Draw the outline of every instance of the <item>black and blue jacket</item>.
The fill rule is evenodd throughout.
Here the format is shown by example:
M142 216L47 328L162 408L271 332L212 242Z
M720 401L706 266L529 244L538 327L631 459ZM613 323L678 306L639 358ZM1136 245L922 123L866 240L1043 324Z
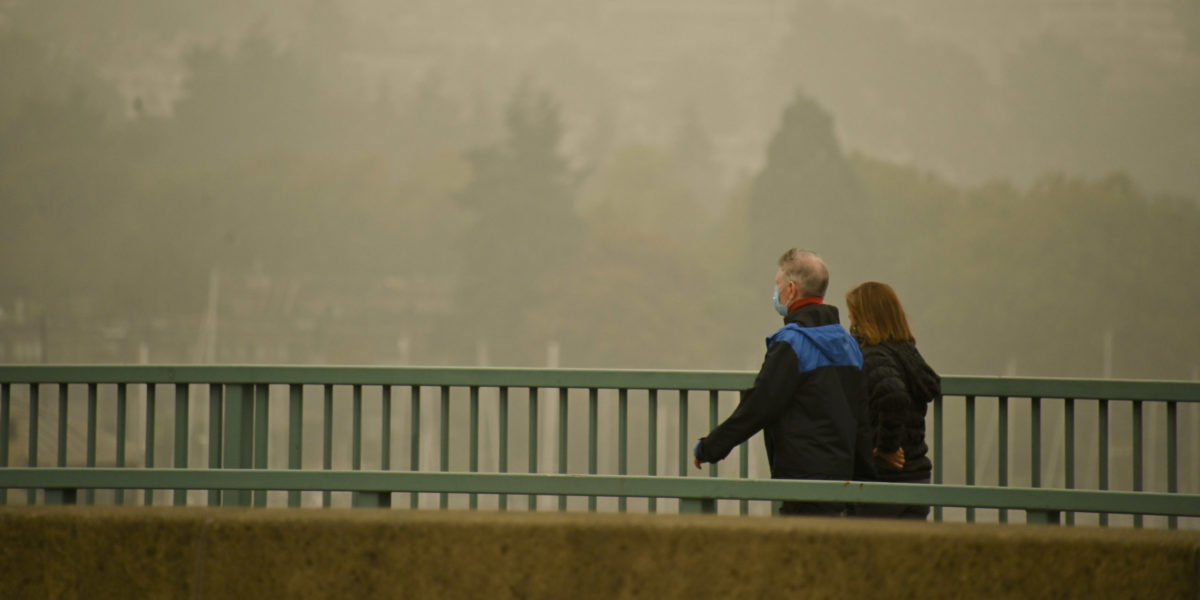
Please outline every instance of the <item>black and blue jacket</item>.
M763 431L772 479L873 479L871 435L862 371L863 358L857 343L840 324L837 308L823 304L807 304L790 312L785 319L785 325L768 338L766 356L752 388L743 392L741 402L731 415L697 444L694 453L702 462L716 462L723 459L736 447L759 431Z

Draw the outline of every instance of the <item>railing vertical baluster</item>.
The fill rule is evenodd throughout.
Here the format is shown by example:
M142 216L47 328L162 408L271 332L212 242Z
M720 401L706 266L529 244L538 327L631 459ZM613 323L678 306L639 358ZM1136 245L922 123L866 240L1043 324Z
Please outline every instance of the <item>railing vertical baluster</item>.
M126 457L127 399L127 383L117 383L117 396L115 446L115 467L120 468L125 467ZM124 489L116 489L114 503L121 506L124 502Z
M249 384L226 385L224 402L226 409L224 418L223 439L223 468L245 469L253 467L253 450L254 386ZM223 503L238 506L249 506L251 502L251 494L245 490L226 491Z
M333 387L330 383L323 386L323 443L322 466L325 471L332 470L333 407ZM322 507L328 507L331 505L331 492L327 490L322 492Z
M67 446L68 430L67 426L68 408L68 385L61 383L56 385L57 391L58 406L57 427L57 456L56 458L58 467L65 467L67 462Z
M1074 448L1074 398L1064 398L1064 463L1065 485L1066 489L1074 489L1075 485L1074 470L1075 463ZM1074 525L1074 512L1067 511L1065 515L1065 524Z
M293 470L302 469L303 429L303 385L293 383L288 386L289 393L288 460L288 468ZM287 497L288 506L295 508L301 505L300 490L289 490Z
M1132 404L1133 416L1132 422L1133 486L1133 491L1138 492L1143 490L1143 410L1142 401L1136 399ZM1133 523L1135 528L1141 528L1143 524L1143 515L1136 512L1133 516Z
M11 411L10 407L11 397L11 386L9 382L0 383L0 468L8 467L9 453L9 431L11 419ZM8 492L7 488L0 488L0 505L7 505Z
M188 383L175 383L174 444L174 467L187 469L189 464L190 425L189 421L190 387ZM173 496L174 505L182 506L187 504L187 489L175 489Z
M97 419L97 409L98 387L97 383L88 383L87 388L87 421L85 465L93 469L96 465ZM90 488L85 491L85 503L89 505L94 504L95 490Z
M380 470L387 471L391 470L391 428L393 401L393 390L391 385L383 385L381 391L382 395L381 400L381 425Z
M254 434L253 438L254 446L253 454L254 456L253 465L255 469L266 469L268 465L269 405L269 387L265 384L254 385ZM254 490L253 495L255 507L266 507L266 490Z
M1031 401L1030 469L1031 473L1031 487L1036 488L1041 487L1041 398L1032 396Z
M440 437L439 442L440 446L439 465L439 469L442 473L448 471L449 455L449 422L450 400L450 390L448 386L439 386L440 392ZM439 498L439 507L445 510L448 506L448 495L442 492Z
M558 424L558 473L563 474L567 473L568 428L568 404L569 388L558 388L558 395L559 401ZM563 495L559 495L558 500L558 511L566 511L567 496Z
M597 446L598 442L598 390L595 388L589 388L589 413L588 420L589 424L588 433L588 473L594 476L597 472L598 464L598 450ZM593 495L588 497L588 510L595 513L597 506L597 497Z
M1170 400L1167 404L1167 480L1167 493L1176 493L1178 489L1177 448L1177 402ZM1178 529L1178 518L1173 515L1168 517L1168 529Z
M359 383L352 386L352 412L351 469L356 471L361 469L362 437L362 387Z
M943 463L944 459L943 444L943 413L944 399L940 396L934 397L933 432L934 436L933 484L943 484ZM933 513L934 521L940 523L943 519L943 506L933 506Z
M509 414L508 397L509 387L501 387L499 391L498 406L499 417L498 448L498 469L500 473L508 473L508 422ZM507 511L508 503L508 494L500 494L498 498L498 509Z
M29 383L29 429L27 455L27 462L29 467L38 467L38 446L40 395L40 386L36 383ZM27 504L35 504L36 490L31 488L26 491Z
M717 426L718 412L718 390L709 390L709 417L708 430L711 431ZM717 477L717 467L716 463L711 463L708 468L708 477Z
M145 427L144 458L143 465L147 468L153 468L155 463L155 446L156 398L156 383L147 383L145 389ZM148 506L153 503L153 490L148 488L144 490L143 503Z
M1099 490L1108 490L1109 452L1109 412L1107 399L1098 399L1098 412L1099 472ZM1099 513L1099 525L1108 526L1108 513Z
M658 408L657 397L658 391L651 389L648 394L648 475L652 476L657 475L657 432ZM648 499L648 512L653 513L657 513L657 498L652 497Z
M539 390L535 387L530 387L528 400L529 404L528 415L528 473L538 473L538 445L539 423L538 413L539 403ZM537 495L529 494L527 498L527 510L532 511L536 510Z
M474 473L478 471L479 437L479 386L470 386L469 391L469 445L468 468L469 472ZM478 502L478 495L472 492L469 496L469 510L477 510Z
M619 388L618 394L618 475L627 475L628 459L627 445L628 441L627 433L628 417L628 390L625 388ZM627 504L627 498L621 495L618 499L618 511L622 513L626 512Z
M1008 484L1008 397L1001 395L998 399L998 473L997 486L1006 488ZM1006 523L1008 519L1008 513L1006 509L999 509L999 522Z
M744 479L748 479L748 467L749 463L748 456L748 447L749 441L741 443L738 448L739 456L739 478ZM743 516L748 515L749 511L749 502L745 499L739 500L739 514Z
M689 408L688 395L688 390L677 390L678 396L678 427L677 431L678 441L678 466L679 470L678 475L683 478L689 474L687 468L689 463L687 450L688 440L688 412Z
M969 394L965 399L966 416L965 421L965 453L966 457L965 472L965 485L975 485L975 396ZM967 507L966 512L966 522L975 522L975 511L974 507Z
M410 406L410 471L415 472L420 472L420 445L421 417L420 413L421 403L421 388L417 386L409 386ZM410 508L415 509L419 507L419 494L415 492L410 492Z
M221 467L221 454L223 443L223 385L214 382L209 384L209 444L208 469L217 469ZM221 504L221 491L214 489L208 491L208 506L217 506ZM120 407L122 392L122 383L118 388L118 402ZM119 408L119 418L124 409ZM123 436L119 433L118 440Z

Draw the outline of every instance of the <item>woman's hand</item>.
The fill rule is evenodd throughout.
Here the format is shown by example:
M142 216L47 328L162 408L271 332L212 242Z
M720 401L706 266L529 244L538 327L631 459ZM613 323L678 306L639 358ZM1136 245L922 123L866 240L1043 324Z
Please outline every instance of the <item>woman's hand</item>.
M886 462L897 469L902 469L905 463L905 456L902 446L894 451L889 453L881 452L877 447L873 451L874 456L880 457Z

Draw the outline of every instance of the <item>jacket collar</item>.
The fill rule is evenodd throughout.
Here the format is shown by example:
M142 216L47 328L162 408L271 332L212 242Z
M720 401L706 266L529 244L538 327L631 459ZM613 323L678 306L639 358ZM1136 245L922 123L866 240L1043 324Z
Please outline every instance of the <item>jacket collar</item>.
M799 306L789 311L784 320L785 324L794 323L802 327L814 327L833 324L840 324L839 312L835 306L822 303L808 303Z

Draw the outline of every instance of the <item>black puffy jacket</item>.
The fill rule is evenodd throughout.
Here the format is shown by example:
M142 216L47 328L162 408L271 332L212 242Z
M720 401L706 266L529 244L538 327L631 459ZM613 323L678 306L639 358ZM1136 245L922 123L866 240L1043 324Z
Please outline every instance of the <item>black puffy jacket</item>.
M740 404L728 418L697 444L694 455L705 463L723 460L735 447L762 429L772 477L778 479L872 479L870 433L867 423L867 405L861 370L861 353L856 341L840 326L837 309L831 305L815 304L797 308L785 317L785 326L767 339L768 352L752 389L744 392Z
M941 396L940 377L925 361L913 343L889 341L863 348L863 370L869 402L870 420L875 448L882 452L893 452L899 447L904 448L905 466L899 470L877 457L875 467L879 479L887 481L910 481L928 478L932 468L925 436L925 420L928 402Z

